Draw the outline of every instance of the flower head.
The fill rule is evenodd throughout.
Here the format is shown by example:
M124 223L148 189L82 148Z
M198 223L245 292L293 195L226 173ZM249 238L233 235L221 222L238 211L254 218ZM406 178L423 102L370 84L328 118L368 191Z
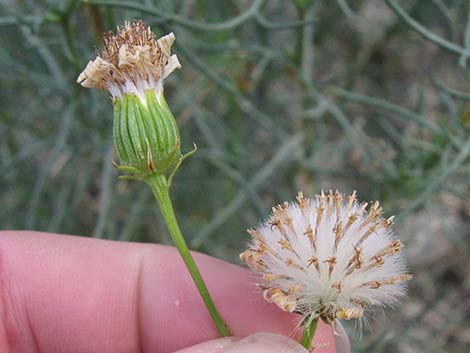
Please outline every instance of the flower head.
M157 40L153 32L141 21L125 22L124 27L118 27L116 32L108 32L104 37L104 50L94 60L90 61L76 81L85 87L91 87L110 91L113 98L121 98L126 94L136 94L145 103L145 92L149 89L157 90L157 97L161 94L163 87L163 80L174 70L181 67L176 55L171 55L171 47L176 39L173 32Z
M314 199L305 198L300 192L295 203L285 203L274 207L271 217L257 228L248 231L252 237L249 248L239 256L252 269L262 275L261 287L265 299L286 311L319 317L328 322L338 319L361 318L367 305L388 305L394 303L405 294L404 282L411 278L400 255L401 243L394 235L390 228L394 217L386 219L382 217L382 209L377 201L371 204L357 202L355 193L349 196L330 191L327 195L323 192Z
M149 175L157 173L164 175L174 173L183 158L180 151L180 136L176 121L165 100L163 93L163 80L175 69L181 67L176 55L171 55L171 47L176 39L173 32L157 40L153 32L141 21L125 22L124 27L118 27L116 32L108 32L104 37L104 50L94 60L90 61L77 80L82 86L109 90L113 98L114 112L114 142L118 158L121 165L117 167L130 174L131 178L146 179Z

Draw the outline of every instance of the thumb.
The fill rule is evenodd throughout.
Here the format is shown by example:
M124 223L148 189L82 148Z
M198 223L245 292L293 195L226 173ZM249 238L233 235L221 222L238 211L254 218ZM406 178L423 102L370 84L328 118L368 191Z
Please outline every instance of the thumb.
M237 340L233 338L223 338L210 341L176 352L177 353L250 353L308 353L308 351L296 342L286 337L280 335L269 333L257 333L241 340Z

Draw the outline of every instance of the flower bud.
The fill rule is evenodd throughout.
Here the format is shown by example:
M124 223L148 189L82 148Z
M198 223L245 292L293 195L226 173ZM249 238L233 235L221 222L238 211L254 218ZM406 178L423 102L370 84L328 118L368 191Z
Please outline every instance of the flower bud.
M141 21L131 22L126 22L123 28L118 27L117 31L107 33L104 38L104 50L95 60L90 61L77 80L82 86L108 90L112 96L114 108L114 144L121 169L131 173L135 177L143 178L152 173L165 174L171 171L181 159L179 131L175 120L165 100L163 93L163 80L175 69L181 67L176 56L170 54L175 38L173 32L157 40L153 32Z
M155 92L149 89L145 93L145 104L138 96L131 94L124 95L122 99L116 99L114 103L114 131L113 135L115 148L120 164L137 169L139 174L160 173L165 173L177 163L181 155L179 131L175 120L163 96L158 99Z

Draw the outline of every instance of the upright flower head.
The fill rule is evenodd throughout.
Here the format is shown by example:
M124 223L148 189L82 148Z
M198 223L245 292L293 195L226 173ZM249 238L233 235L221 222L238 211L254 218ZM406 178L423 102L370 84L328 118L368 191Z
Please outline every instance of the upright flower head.
M299 313L306 316L319 317L328 323L338 319L361 318L367 305L389 305L394 303L405 294L404 282L411 278L400 255L401 243L394 235L390 228L394 217L384 219L378 201L371 204L357 202L355 193L349 196L330 191L326 196L323 192L314 199L305 198L300 192L295 203L284 203L273 208L273 213L267 221L256 228L248 231L252 237L249 248L239 256L250 268L262 275L260 286L264 291L264 298L286 311Z
M114 120L113 135L116 152L121 165L115 165L120 169L131 174L125 177L142 179L149 185L161 209L163 218L171 236L198 290L209 313L222 336L229 336L230 332L224 323L214 304L207 288L187 246L176 219L169 192L172 178L183 160L196 150L181 155L179 131L175 120L163 96L163 80L176 68L180 67L177 57L169 51L176 37L171 33L157 40L150 27L146 27L142 21L126 22L123 28L118 27L116 32L109 32L104 38L104 50L94 61L90 61L77 80L83 86L109 90L113 98L114 112Z
M136 94L142 102L146 102L145 95L147 90L152 89L157 92L157 96L161 95L163 88L163 80L173 71L181 66L176 55L171 55L171 49L176 37L171 33L157 40L153 32L141 21L134 22L125 22L124 27L118 27L116 32L108 32L104 37L104 49L94 60L90 61L77 80L83 87L103 89L109 91L113 97L122 99L125 94Z
M171 49L176 37L171 33L157 40L150 27L146 27L142 21L134 21L117 28L116 32L109 32L104 37L104 49L94 60L90 61L77 80L82 86L108 90L113 98L114 110L114 142L121 169L130 173L135 177L144 179L149 175L155 173L164 174L171 173L181 160L179 131L175 120L163 96L163 80L175 69L181 67L176 55L171 55Z

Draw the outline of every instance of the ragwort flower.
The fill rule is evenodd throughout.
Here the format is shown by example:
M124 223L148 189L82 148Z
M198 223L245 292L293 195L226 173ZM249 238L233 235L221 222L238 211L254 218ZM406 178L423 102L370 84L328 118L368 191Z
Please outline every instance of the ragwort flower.
M285 203L274 207L270 218L255 229L248 230L252 238L248 249L239 256L252 269L262 275L261 287L266 300L289 312L296 312L310 318L322 318L325 322L330 323L337 319L361 318L367 306L371 305L386 306L394 303L405 294L405 282L411 278L400 255L401 243L394 235L390 228L394 217L382 218L382 209L377 201L371 204L357 202L355 193L349 196L330 191L327 195L323 192L314 199L305 198L300 192L295 203Z
M142 21L125 22L124 27L118 27L117 31L106 34L104 38L104 49L95 60L90 61L77 80L82 86L108 90L113 98L114 117L113 136L116 153L121 164L115 167L128 173L127 178L144 180L150 187L161 209L163 218L171 236L221 336L229 336L230 333L217 310L196 264L190 252L177 222L170 196L170 189L173 176L184 159L192 154L195 150L182 155L180 149L180 135L176 121L165 100L163 93L163 80L175 69L180 67L177 57L171 54L171 49L176 37L171 33L157 40L150 27L146 27Z
M165 100L163 93L163 81L174 70L181 67L176 55L171 55L171 49L176 37L171 33L157 40L153 32L141 21L125 22L124 27L118 27L115 32L108 32L104 37L104 49L94 60L90 61L77 80L82 86L108 90L112 96L114 109L114 142L121 169L130 173L135 177L144 179L149 175L154 173L165 175L172 172L181 160L179 131L175 120Z

